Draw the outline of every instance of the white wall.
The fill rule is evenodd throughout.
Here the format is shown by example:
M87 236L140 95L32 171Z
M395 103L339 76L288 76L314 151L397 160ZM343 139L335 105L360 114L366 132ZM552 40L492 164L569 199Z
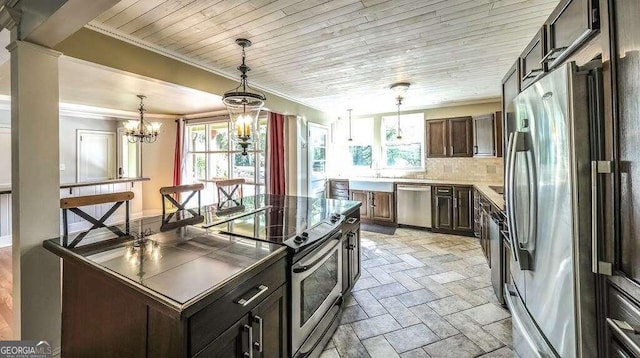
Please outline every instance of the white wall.
M144 182L142 191L143 201L144 216L161 214L162 202L159 190L161 187L173 185L173 174L175 147L176 125L175 120L163 120L153 119L153 121L161 121L162 125L158 139L155 143L149 144L142 144L142 176L151 178L150 181Z
M77 180L76 176L77 172L77 143L76 139L78 130L90 130L111 132L115 135L119 122L114 120L106 120L64 116L60 116L60 161L61 169L64 165L64 170L60 170L60 183L75 183Z

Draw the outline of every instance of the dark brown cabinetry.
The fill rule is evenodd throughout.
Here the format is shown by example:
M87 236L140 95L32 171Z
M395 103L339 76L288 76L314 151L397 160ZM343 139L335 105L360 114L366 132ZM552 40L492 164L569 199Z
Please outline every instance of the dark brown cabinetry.
M545 24L547 43L542 61L547 64L550 69L563 62L564 59L600 28L598 0L562 0L551 15Z
M432 158L447 157L448 138L447 133L447 120L442 119L440 120L430 120L426 122L426 128L427 142L426 149L427 151L426 156Z
M345 223L343 229L343 247L342 268L343 272L342 279L342 291L343 295L348 294L351 290L360 276L361 272L360 232L360 227L359 220L354 217L349 217Z
M62 357L243 357L246 353L255 357L279 357L288 355L287 332L286 258L284 252L277 257L272 258L234 278L224 286L200 298L182 311L177 311L164 305L154 298L131 287L127 283L98 271L84 263L78 263L65 259L63 263L63 311L73 314L63 314ZM194 279L200 277L194 272Z
M258 305L205 347L202 351L198 352L194 357L242 357L246 356L261 357L281 357L286 355L287 344L286 335L286 286L283 285L266 298Z
M502 112L498 112L490 114L473 116L473 153L474 157L483 157L502 156Z
M395 201L394 197L394 193L369 191L350 190L350 196L351 200L363 202L360 211L361 220L372 221L383 223L391 223L395 222L394 205Z
M449 128L449 157L469 157L473 155L472 145L473 147L472 126L472 117L461 117L459 118L453 118L448 120Z
M369 196L369 192L357 190L351 190L349 194L350 196L350 200L357 201L361 202L362 204L360 207L360 215L362 219L370 218L369 212L370 207Z
M457 186L453 188L453 230L473 232L473 191L471 187L459 187Z
M546 47L546 33L544 25L543 27L530 42L520 56L520 63L521 89L523 90L538 79L546 71L546 65L542 61Z
M462 233L463 234L473 234L473 188L465 186L434 186L432 190L433 202L432 215L433 227L436 231Z
M459 117L455 118L428 120L426 123L427 147L427 157L433 158L450 157L468 157L473 156L473 144L472 117Z
M433 218L433 228L438 229L453 230L453 188L449 186L446 187L439 186L433 187L433 191L432 195L434 199Z
M515 128L515 113L513 112L513 108L508 108L511 102L520 92L520 63L518 59L507 73L502 80L502 130L501 147L502 153L506 153L506 147L509 135Z
M349 200L349 180L337 180L333 179L329 181L329 191L328 198L334 199L345 200Z

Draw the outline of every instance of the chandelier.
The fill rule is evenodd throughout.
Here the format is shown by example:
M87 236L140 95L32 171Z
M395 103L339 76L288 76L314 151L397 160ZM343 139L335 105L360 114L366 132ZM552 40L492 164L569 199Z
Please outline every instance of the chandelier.
M230 133L230 138L243 148L242 155L247 155L247 149L250 144L255 141L257 137L257 121L260 111L266 100L265 95L261 92L254 90L248 85L247 73L251 68L245 64L245 48L251 46L251 41L244 39L236 39L236 43L242 48L242 64L237 67L241 74L240 84L235 88L224 93L222 100L226 107L229 114L232 127Z
M142 95L137 95L140 100L140 106L139 108L140 120L130 120L125 123L125 128L124 133L130 143L135 143L139 142L143 143L152 143L156 141L159 135L159 130L162 124L158 122L149 122L144 119L144 113L145 111L143 101L146 96Z
M404 98L404 96L410 85L410 83L404 82L399 82L401 83L396 83L390 86L390 89L396 94L397 116L397 124L396 122L397 127L396 132L397 134L396 139L401 141L402 137L400 119L400 107Z

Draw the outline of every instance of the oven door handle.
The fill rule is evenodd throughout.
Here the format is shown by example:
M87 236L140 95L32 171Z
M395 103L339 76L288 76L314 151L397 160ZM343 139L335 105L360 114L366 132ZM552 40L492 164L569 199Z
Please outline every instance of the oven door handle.
M300 262L294 265L292 269L292 273L300 273L305 272L311 269L325 260L326 255L324 254L314 261L310 263L304 263ZM322 251L327 252L331 252L339 243L338 239L340 239L342 235L341 230L335 234L329 239L330 243L326 244Z

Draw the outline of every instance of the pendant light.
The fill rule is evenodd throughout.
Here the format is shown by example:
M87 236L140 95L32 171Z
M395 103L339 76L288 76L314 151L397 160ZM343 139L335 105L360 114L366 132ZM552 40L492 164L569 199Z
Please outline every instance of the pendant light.
M156 141L159 135L159 130L162 123L156 122L150 123L144 119L144 113L146 112L143 101L147 97L139 94L137 96L140 100L139 114L141 119L137 120L130 120L124 124L125 128L124 133L130 143L135 143L139 142L144 143L152 143Z
M397 116L397 125L396 132L397 134L396 139L401 141L402 137L400 121L400 107L404 98L404 96L410 85L410 83L404 82L399 82L401 83L396 83L390 86L390 89L394 92L396 96Z
M242 64L237 67L241 74L239 85L235 88L224 93L222 100L226 107L230 117L231 126L230 139L242 147L242 155L247 155L247 149L250 144L255 141L257 137L257 121L260 111L266 100L264 93L254 90L248 84L247 73L251 68L245 64L245 49L253 44L247 39L240 38L235 41L242 49Z
M352 120L351 115L352 113L352 109L348 109L349 117L349 136L348 141L353 141L352 134Z

